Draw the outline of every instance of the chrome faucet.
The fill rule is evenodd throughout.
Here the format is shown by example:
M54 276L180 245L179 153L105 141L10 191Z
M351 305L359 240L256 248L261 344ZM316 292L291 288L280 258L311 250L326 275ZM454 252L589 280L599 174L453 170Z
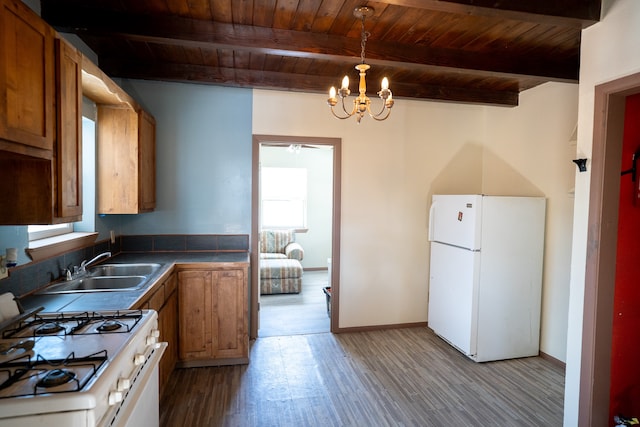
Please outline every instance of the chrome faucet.
M64 274L65 280L73 280L79 277L83 277L87 272L87 267L99 260L103 258L108 258L111 256L111 252L104 252L87 261L87 260L82 261L79 266L75 265L72 267L71 265L63 270L62 269L62 274Z
M81 264L79 269L79 273L82 274L86 272L86 267L94 263L103 258L108 258L112 256L111 252L105 252L98 255L92 259L88 261L84 260Z
M78 266L73 266L63 270L63 274L65 275L65 280L69 281L77 278L82 277L86 274L86 268L92 264L103 258L111 257L111 252L105 252L98 255L89 261L85 260Z

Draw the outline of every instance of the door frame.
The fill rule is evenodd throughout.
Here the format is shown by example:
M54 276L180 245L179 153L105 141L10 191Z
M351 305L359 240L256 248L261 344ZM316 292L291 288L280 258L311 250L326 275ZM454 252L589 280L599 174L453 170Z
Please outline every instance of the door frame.
M333 150L332 240L331 255L331 272L332 284L330 330L333 334L338 331L339 323L340 255L341 169L341 138L313 137L304 137L254 134L252 138L252 212L250 262L251 260L250 315L250 339L258 338L259 318L259 251L258 247L260 194L259 189L259 175L260 145L263 144L288 146L292 144L321 145L331 146Z
M616 257L620 184L625 109L626 97L640 93L640 72L595 87L593 139L586 260L581 363L578 426L609 425L610 386L610 373Z

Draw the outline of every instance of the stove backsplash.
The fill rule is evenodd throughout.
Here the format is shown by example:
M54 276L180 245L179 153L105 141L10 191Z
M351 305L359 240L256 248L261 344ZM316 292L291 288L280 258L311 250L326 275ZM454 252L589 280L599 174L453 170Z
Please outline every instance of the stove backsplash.
M131 252L135 253L164 252L249 252L249 235L185 235L177 234L175 235L133 235L116 237L114 245L108 240L97 242L93 245L79 250L74 250L40 262L32 262L10 269L10 273L8 278L0 280L0 293L11 292L19 298L43 287L52 282L61 278L64 270L70 266L79 265L84 260L90 259L103 252L110 251L114 256L120 253Z

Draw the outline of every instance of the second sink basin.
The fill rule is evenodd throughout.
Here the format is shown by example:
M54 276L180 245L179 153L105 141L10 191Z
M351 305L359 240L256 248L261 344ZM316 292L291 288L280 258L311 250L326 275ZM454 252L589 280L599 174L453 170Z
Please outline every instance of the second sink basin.
M50 294L88 292L97 292L114 291L133 290L137 289L148 279L144 276L135 275L131 276L112 276L90 277L85 277L69 281L61 282L44 289L41 293Z
M100 277L105 276L109 277L120 276L148 276L158 270L161 266L160 264L152 263L131 263L129 264L104 264L89 268L87 270L88 275L92 277Z

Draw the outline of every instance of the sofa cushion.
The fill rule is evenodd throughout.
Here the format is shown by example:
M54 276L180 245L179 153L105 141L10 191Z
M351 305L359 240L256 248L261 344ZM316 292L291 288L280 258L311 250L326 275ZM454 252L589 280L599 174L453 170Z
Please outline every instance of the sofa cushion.
M277 279L302 278L303 270L302 266L298 260L284 258L286 259L262 259L260 262L260 279Z
M295 242L295 235L293 230L262 230L260 233L260 253L285 253L285 247L291 242Z
M296 259L300 261L302 261L304 256L304 251L301 245L295 242L292 242L287 245L285 249L285 254L287 258Z
M287 255L280 253L260 253L259 255L260 259L286 259L287 257Z

